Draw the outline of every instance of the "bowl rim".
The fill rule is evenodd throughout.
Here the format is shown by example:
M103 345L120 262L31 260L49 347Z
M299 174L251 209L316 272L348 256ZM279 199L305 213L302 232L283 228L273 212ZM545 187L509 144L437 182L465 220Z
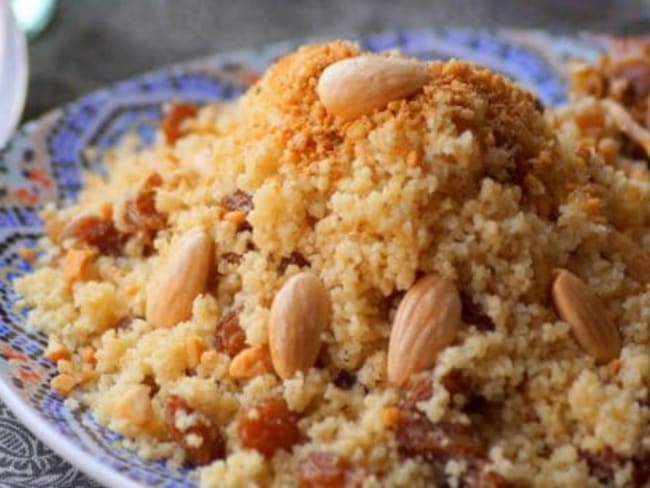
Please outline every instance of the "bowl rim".
M53 425L49 423L36 411L34 407L19 396L8 383L4 377L0 376L0 397L5 404L24 426L28 426L29 431L60 456L99 484L111 488L140 488L144 486L136 482L107 465L102 463L75 443L59 433Z
M0 119L0 149L10 140L18 124L25 104L27 92L28 66L27 44L25 36L18 26L9 2L0 2L0 85L3 95L0 99L0 113L7 114Z

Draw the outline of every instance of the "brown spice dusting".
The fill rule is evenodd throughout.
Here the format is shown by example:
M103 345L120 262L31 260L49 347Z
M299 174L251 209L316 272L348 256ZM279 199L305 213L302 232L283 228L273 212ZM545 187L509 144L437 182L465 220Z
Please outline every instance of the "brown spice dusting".
M278 270L280 273L284 273L289 265L295 265L301 268L306 267L310 267L311 264L309 260L302 255L301 253L294 251L287 257L282 257L279 265Z
M215 337L216 347L217 351L224 353L231 357L235 356L246 346L246 337L244 332L239 323L238 311L233 311L223 317L217 326Z
M165 408L165 423L173 440L184 449L188 461L196 465L204 465L225 456L225 443L218 427L214 425L201 414L197 415L194 424L184 429L180 429L177 425L177 414L191 415L196 412L180 397L174 394L168 398ZM189 437L198 437L201 441L200 445L194 445Z
M176 140L185 135L185 131L181 129L181 126L184 121L189 118L195 117L198 111L195 105L188 103L177 103L172 105L167 113L161 122L161 127L168 144L174 144Z
M237 424L237 432L244 448L256 450L269 459L279 449L290 450L302 437L297 424L299 417L297 413L291 411L283 399L271 398L243 411L239 416Z
M297 483L300 488L359 488L363 485L364 477L363 471L357 466L346 460L342 459L334 454L325 452L313 452L300 462L297 472Z
M111 220L105 220L95 216L85 216L75 220L68 229L69 234L81 242L97 248L101 254L106 255L116 256L121 254L126 240L126 236L117 230L114 224Z
M253 205L252 197L247 193L243 191L238 189L232 193L223 197L220 203L222 207L229 211L240 211L246 213L246 214L253 210L254 206Z

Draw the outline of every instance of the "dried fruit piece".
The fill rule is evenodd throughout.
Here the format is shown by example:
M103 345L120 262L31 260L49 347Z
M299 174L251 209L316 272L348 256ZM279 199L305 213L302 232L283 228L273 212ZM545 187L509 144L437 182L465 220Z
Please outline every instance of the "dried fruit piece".
M428 460L434 460L440 457L457 457L468 458L481 456L484 452L485 448L483 440L471 426L443 422L439 423L433 423L421 415L409 415L398 428L396 436L400 452L408 456L420 456Z
M92 250L86 249L69 249L65 256L63 264L64 279L70 283L77 281L84 281L92 279L95 274L93 267L93 261L96 253Z
M390 101L408 97L419 91L429 78L429 68L424 64L413 60L375 56L359 56L339 61L327 67L319 78L317 92L321 102L330 113L345 119L351 119L368 114L377 109L383 109Z
M246 342L246 336L243 330L239 324L238 313L234 311L226 315L217 326L215 337L216 347L217 350L226 354L231 357L236 356L240 351L244 349Z
M81 359L83 363L91 364L95 363L96 359L95 350L92 346L88 346L80 349L79 354Z
M50 384L51 387L60 394L65 397L69 396L73 390L76 384L74 377L67 373L63 373L55 376L51 379Z
M185 234L179 244L173 249L160 269L151 280L147 290L146 317L147 321L156 327L171 327L188 318L191 313L192 304L195 298L204 291L212 264L213 256L213 241L204 229L196 228Z
M20 246L18 249L18 254L20 258L27 262L31 264L35 263L37 259L37 254L35 250L31 248L24 246Z
M363 470L349 461L342 459L334 454L323 452L311 452L305 459L300 462L297 472L297 480L299 488L358 488L363 485L364 477Z
M246 214L253 210L254 206L251 196L247 193L243 191L238 189L232 193L227 195L223 197L220 203L223 208L229 211L240 211Z
M441 378L441 383L451 396L459 394L468 397L472 394L472 388L469 380L461 370L453 369Z
M241 226L246 220L246 214L241 211L236 210L232 211L226 213L223 217L223 219L237 226Z
M154 377L151 375L146 375L143 379L141 383L149 388L149 396L152 397L156 395L160 390L160 385L156 382Z
M176 140L185 135L185 131L181 129L182 124L185 120L196 116L197 112L196 106L188 103L177 103L171 106L161 123L161 127L165 136L167 143L172 144L176 142Z
M640 282L645 284L650 282L650 256L639 246L631 239L625 235L616 231L610 231L605 248L605 252L610 255L617 254L621 257L628 273L635 279Z
M388 345L388 377L391 382L401 386L411 375L429 367L434 363L436 354L454 341L461 321L461 304L458 292L453 282L445 277L434 275L429 275L420 279L406 294L400 304L396 313Z
M355 374L350 372L346 370L340 370L337 374L332 380L334 384L339 388L344 390L348 390L354 386L357 382L357 378Z
M62 240L69 237L75 237L78 241L97 248L102 255L111 255L116 256L121 254L127 236L119 232L112 221L108 220L92 215L86 215L76 219L66 226L61 232L60 239Z
M159 174L154 173L149 175L142 185L133 199L127 201L124 208L124 213L123 220L129 234L139 234L142 238L145 244L150 244L160 229L166 228L167 222L166 215L159 213L155 206L155 197L158 187L162 185L163 181Z
M233 358L229 366L229 376L234 379L241 380L247 380L256 376L273 372L273 367L271 362L269 350L267 345L258 345L244 349Z
M609 319L605 307L600 300L577 276L566 270L559 269L552 288L552 295L555 307L560 317L569 324L578 342L582 348L600 362L606 362L615 358L619 355L621 347L621 341L619 333L614 323Z
M301 440L301 434L297 424L299 417L295 412L290 411L285 401L281 399L269 399L247 409L238 416L237 431L243 447L249 449L254 449L267 457L271 457L279 449L284 449L290 451L293 446Z
M382 412L382 418L384 425L388 428L394 428L399 427L403 420L404 416L400 409L394 406L390 406L384 408Z
M191 336L186 340L185 345L187 364L188 368L195 368L199 364L201 355L205 351L205 346L201 338L196 336Z
M60 360L69 360L71 356L71 352L54 336L50 336L47 346L42 355L47 359L54 362L58 362Z
M301 268L310 266L310 263L301 253L293 251L288 257L282 257L279 264L278 269L279 273L284 273L289 265L295 265Z
M280 377L285 378L291 377L298 371L306 371L314 365L317 356L321 345L321 335L329 321L331 305L328 294L320 279L312 273L302 272L290 278L279 291L273 301L270 314L269 331L269 344L273 366Z
M180 396L173 395L168 398L165 408L165 422L173 440L184 449L188 460L192 463L198 465L203 465L225 456L225 442L217 426L213 424L203 415L194 411ZM194 418L188 420L189 415Z
M479 330L486 331L490 331L495 329L495 325L492 320L483 310L480 305L476 304L473 299L469 294L461 292L460 294L462 309L462 319L466 324L475 325Z

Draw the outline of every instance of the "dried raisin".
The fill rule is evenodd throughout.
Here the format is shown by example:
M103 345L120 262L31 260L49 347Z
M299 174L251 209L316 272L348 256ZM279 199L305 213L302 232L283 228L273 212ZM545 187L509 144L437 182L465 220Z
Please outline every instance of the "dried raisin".
M299 417L296 413L291 411L283 399L268 399L246 410L239 415L237 426L237 431L243 447L249 449L254 449L267 457L271 457L279 449L284 449L290 451L293 446L301 440L301 434L297 424Z
M333 383L339 388L344 390L348 390L354 386L357 380L356 375L346 370L340 370L334 378Z
M400 452L408 456L420 456L427 460L434 460L440 457L452 458L456 457L467 458L480 457L484 452L484 443L480 436L469 426L445 422L433 423L422 415L412 414L407 416L398 428L396 436Z
M472 391L470 382L463 373L463 372L457 369L451 369L446 375L441 378L441 383L451 396L458 394L468 397L471 395Z
M173 395L168 398L165 408L165 422L173 440L184 449L187 459L195 465L205 465L216 459L223 458L225 454L225 442L217 426L213 424L201 414L197 414L181 397ZM195 414L194 424L183 428L178 427L178 418L179 414L187 416Z
M357 488L362 486L364 478L363 470L348 461L344 460L333 454L322 452L313 452L299 463L297 475L297 480L299 488Z
M230 211L241 211L245 213L248 213L254 209L253 202L251 196L247 193L241 190L237 190L232 193L223 197L221 201L221 206Z
M157 189L162 183L162 178L157 173L153 173L144 182L134 199L128 200L125 205L123 217L128 234L140 234L147 245L153 240L159 230L163 229L167 224L166 215L159 213L155 206L155 197Z
M495 329L495 325L491 318L486 314L480 306L476 304L471 296L466 293L462 292L460 294L462 306L462 319L465 323L476 326L479 330L486 331L490 331Z
M295 265L301 268L305 267L309 267L311 264L303 255L298 252L293 251L288 257L282 257L279 265L278 269L280 273L284 273L289 265Z
M170 109L161 122L161 127L165 136L167 143L172 144L176 142L176 140L183 136L185 133L181 128L182 123L189 118L195 117L197 113L197 107L188 103L178 103L171 106Z
M231 357L235 356L246 346L246 336L243 330L239 324L238 312L232 312L223 317L217 327L215 336L216 348L217 350L226 354Z
M119 232L112 221L103 219L97 216L83 216L76 220L66 229L66 233L74 237L78 240L90 246L96 247L102 255L121 255L127 236Z

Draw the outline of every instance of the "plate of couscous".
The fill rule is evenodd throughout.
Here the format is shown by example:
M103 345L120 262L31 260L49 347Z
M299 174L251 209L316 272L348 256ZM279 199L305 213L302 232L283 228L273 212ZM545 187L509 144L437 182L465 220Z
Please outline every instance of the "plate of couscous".
M0 259L0 396L27 427L65 458L106 486L216 487L643 486L650 482L650 254L650 40L584 35L572 39L521 31L489 33L455 30L386 32L372 36L278 44L255 51L224 54L163 69L104 88L24 126L0 154Z

